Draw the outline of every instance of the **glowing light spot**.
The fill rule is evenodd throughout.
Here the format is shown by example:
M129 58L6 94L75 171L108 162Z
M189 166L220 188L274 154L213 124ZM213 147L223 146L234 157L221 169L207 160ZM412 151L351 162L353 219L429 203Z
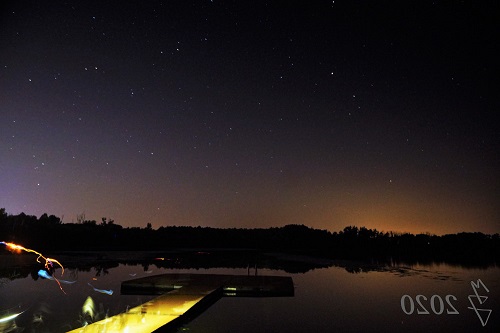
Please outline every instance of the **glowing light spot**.
M95 307L93 299L89 296L85 301L82 307L82 313L84 314L88 314L93 320L95 313Z

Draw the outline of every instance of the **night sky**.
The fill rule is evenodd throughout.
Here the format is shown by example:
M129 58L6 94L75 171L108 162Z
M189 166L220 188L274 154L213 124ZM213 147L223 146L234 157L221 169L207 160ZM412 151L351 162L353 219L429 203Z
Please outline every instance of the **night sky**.
M465 231L500 232L500 170L498 125L493 116L500 108L498 61L500 15L489 1L225 1L14 1L0 4L0 204L9 214L53 214L74 223L79 213L99 222L105 216L126 227L176 225L253 228L300 224L336 232L351 224L386 230L442 234Z

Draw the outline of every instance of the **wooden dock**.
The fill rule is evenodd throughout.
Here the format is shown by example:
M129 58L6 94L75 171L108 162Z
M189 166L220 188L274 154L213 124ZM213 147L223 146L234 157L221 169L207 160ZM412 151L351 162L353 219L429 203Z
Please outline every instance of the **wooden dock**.
M121 294L138 294L161 295L152 300L118 315L93 323L84 327L73 330L67 333L140 332L146 333L172 330L202 312L222 297L292 297L295 291L291 277L202 274L164 274L124 281L121 286Z

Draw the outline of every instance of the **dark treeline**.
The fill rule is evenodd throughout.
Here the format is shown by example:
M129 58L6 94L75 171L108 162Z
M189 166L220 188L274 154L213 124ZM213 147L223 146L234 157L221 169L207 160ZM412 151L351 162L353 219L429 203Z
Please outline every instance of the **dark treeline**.
M428 234L418 234L383 232L363 227L349 226L338 232L314 229L301 225L289 225L264 229L248 229L232 228L224 229L204 227L170 226L152 229L150 224L143 228L136 227L125 228L111 220L104 218L99 222L80 218L77 223L62 223L61 219L53 215L42 214L39 218L22 213L18 215L10 215L1 207L0 212L0 241L11 242L40 251L102 251L106 250L149 251L168 251L182 248L201 249L245 249L310 255L338 259L372 259L392 261L442 261L451 263L481 265L500 262L500 234L488 235L479 232L451 234L440 236ZM0 247L0 252L6 249Z

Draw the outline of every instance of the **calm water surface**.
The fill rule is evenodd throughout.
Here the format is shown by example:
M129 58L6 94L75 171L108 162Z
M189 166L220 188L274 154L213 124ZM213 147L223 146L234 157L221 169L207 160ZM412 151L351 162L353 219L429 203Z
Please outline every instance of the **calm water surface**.
M258 275L292 276L295 286L295 296L289 297L256 298L250 297L224 297L193 320L180 328L178 332L252 332L448 332L500 332L500 268L471 269L448 265L379 266L375 265L368 267L351 262L310 270L304 273L288 273L282 270L258 269ZM243 268L175 269L120 264L116 267L105 270L93 268L87 270L67 269L62 279L77 282L62 285L64 294L59 288L55 281L37 278L35 268L28 277L16 277L16 269L0 280L0 318L23 310L24 312L13 320L0 323L0 332L64 332L94 321L125 311L129 308L143 303L155 296L141 295L120 295L120 285L123 280L166 273L255 274L255 270ZM475 294L470 281L477 283L478 278L484 283L476 290L481 297L482 305L474 297L476 307L492 311L484 327L467 297ZM94 307L93 317L84 314L83 307L86 301ZM101 293L92 288L114 290L112 295ZM479 311L485 321L488 311ZM404 313L401 302L403 296L404 310L410 314ZM59 278L61 271L57 270L55 275ZM8 268L3 267L1 272L7 272ZM429 314L418 313L428 310Z

